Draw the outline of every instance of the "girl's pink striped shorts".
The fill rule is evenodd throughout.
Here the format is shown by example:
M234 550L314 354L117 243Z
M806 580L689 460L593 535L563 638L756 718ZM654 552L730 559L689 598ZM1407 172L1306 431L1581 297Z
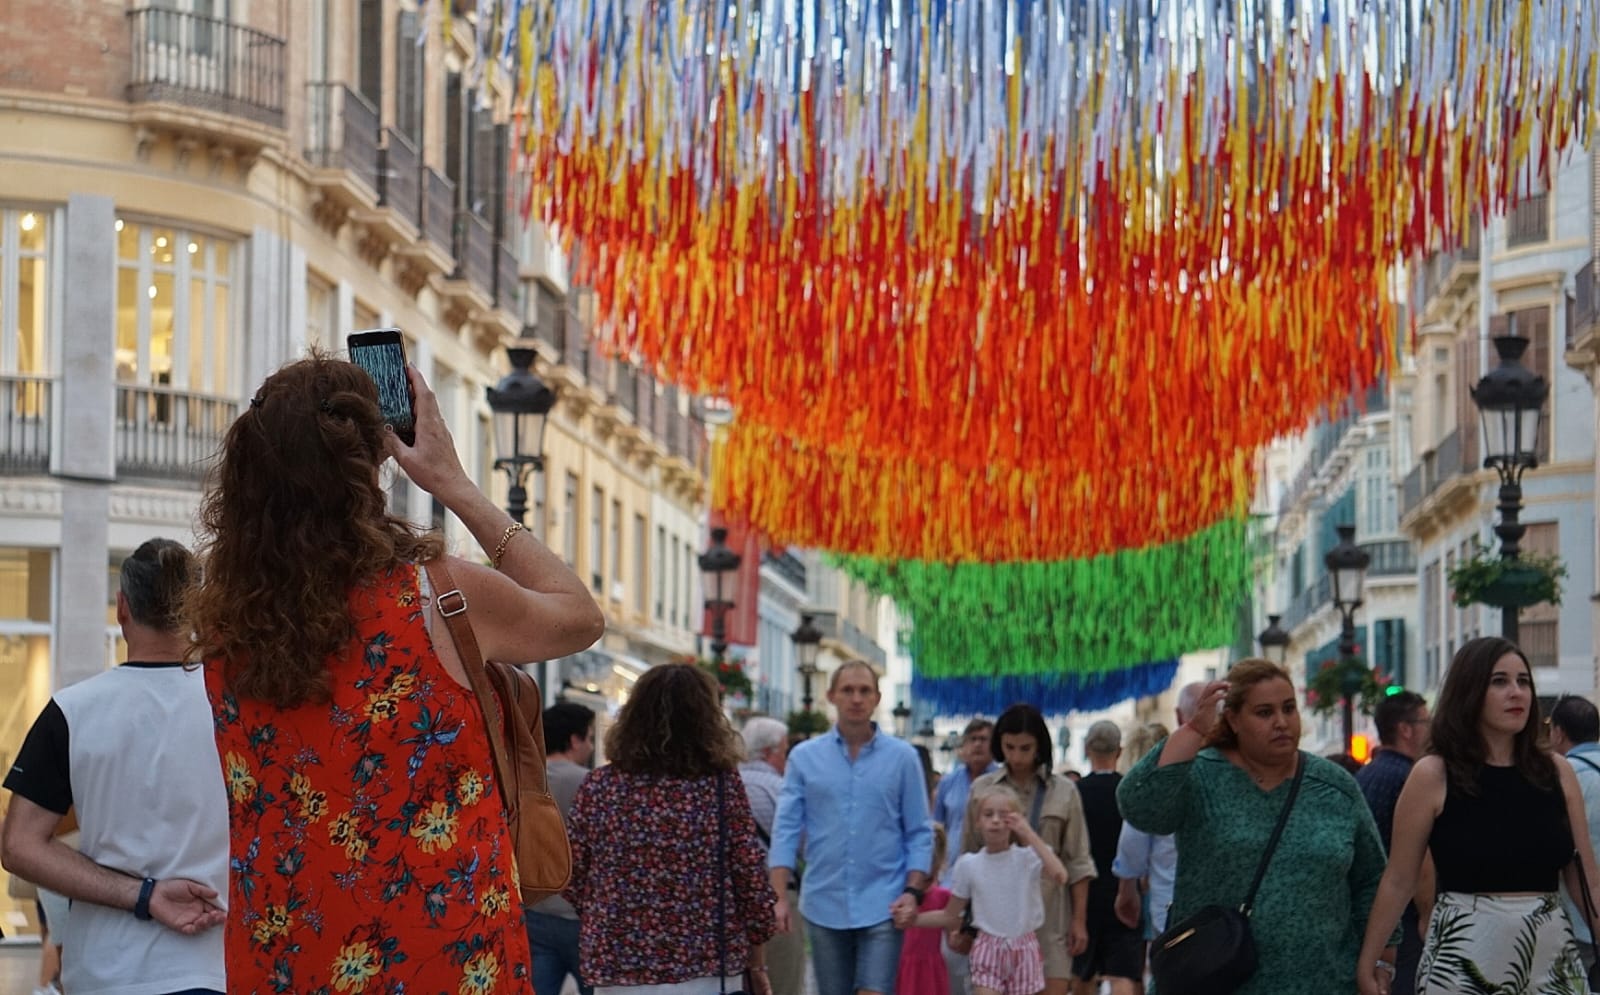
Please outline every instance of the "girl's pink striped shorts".
M974 943L970 958L970 977L972 986L995 990L1005 995L1032 995L1045 989L1042 957L1035 933L1030 931L1018 937L1003 938L980 932Z

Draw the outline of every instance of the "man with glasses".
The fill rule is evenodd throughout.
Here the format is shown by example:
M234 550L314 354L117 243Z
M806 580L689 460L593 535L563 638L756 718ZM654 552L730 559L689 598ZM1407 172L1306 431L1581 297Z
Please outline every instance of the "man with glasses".
M1415 761L1428 747L1430 718L1425 700L1416 692L1402 691L1382 699L1375 708L1374 717L1381 745L1371 761L1354 776L1376 820L1386 851L1390 848L1396 802ZM1407 906L1402 919L1402 941L1399 947L1389 995L1410 995L1414 991L1417 966L1422 946L1419 906L1414 902ZM1425 903L1430 902L1433 890L1432 860L1426 860L1418 893Z
M1592 843L1600 847L1600 711L1587 698L1564 696L1552 707L1548 720L1550 747L1570 760L1582 794ZM1586 971L1594 965L1597 945L1581 907L1574 902L1563 883L1561 894Z

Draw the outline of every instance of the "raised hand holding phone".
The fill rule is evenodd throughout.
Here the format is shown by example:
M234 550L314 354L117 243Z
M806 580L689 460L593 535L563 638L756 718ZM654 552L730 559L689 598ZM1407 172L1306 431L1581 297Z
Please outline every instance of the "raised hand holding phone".
M403 335L398 328L384 328L353 333L346 337L350 360L367 372L377 386L380 409L386 424L393 428L397 436L408 445L414 445L416 423L415 396L409 381Z

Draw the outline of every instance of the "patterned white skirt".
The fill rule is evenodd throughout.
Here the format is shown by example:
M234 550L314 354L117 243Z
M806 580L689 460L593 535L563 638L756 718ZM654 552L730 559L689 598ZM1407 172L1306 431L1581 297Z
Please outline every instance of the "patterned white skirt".
M1442 891L1435 902L1417 973L1416 995L1587 995L1590 991L1569 923L1556 893L1518 898Z

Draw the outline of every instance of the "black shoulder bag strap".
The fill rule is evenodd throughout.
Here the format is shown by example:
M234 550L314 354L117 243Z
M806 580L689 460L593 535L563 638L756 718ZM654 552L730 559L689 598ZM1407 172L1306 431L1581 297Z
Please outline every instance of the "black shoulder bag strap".
M1256 894L1280 839L1299 791L1303 777L1306 764L1306 756L1303 751L1297 754L1297 768L1291 784L1290 791L1259 864L1249 890L1239 909L1240 913L1247 918L1251 915Z
M727 994L726 979L727 975L726 966L727 946L724 878L728 871L728 834L724 795L725 773L720 771L717 775L718 868L718 873L716 882L719 977L719 992L723 995Z

